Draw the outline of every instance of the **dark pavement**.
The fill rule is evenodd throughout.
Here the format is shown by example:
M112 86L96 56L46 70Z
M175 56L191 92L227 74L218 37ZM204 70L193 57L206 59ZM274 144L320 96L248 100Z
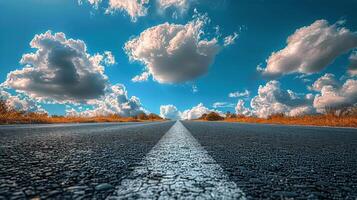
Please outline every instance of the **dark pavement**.
M125 177L133 166L142 159L173 124L173 121L163 123L141 124L132 123L114 124L86 124L64 125L37 125L9 126L0 127L0 199L41 197L42 198L57 198L57 199L82 197L103 199L114 191L114 186L118 185L121 179Z
M337 128L323 128L313 127L245 124L214 122L199 122L183 121L182 123L197 141L197 143L186 134L180 135L183 144L188 143L200 156L205 158L202 164L209 162L219 171L219 165L230 180L234 182L245 194L248 199L357 199L357 129ZM156 123L119 123L56 125L36 125L0 126L0 199L20 199L33 198L70 199L78 198L93 199L104 199L116 192L116 187L125 179L131 175L133 171L143 160L175 122L158 122ZM172 136L170 140L161 143L160 154L169 151L168 144L176 148L173 142L177 136ZM187 155L187 148L175 154L177 156ZM204 151L208 153L218 165L216 166L210 159L205 157ZM160 157L154 157L160 162ZM179 162L175 169L180 167ZM202 151L200 145L204 147Z
M246 194L248 198L263 198L326 199L357 199L357 129L313 127L252 124L227 123L217 122L183 122L185 126L226 172L229 176Z

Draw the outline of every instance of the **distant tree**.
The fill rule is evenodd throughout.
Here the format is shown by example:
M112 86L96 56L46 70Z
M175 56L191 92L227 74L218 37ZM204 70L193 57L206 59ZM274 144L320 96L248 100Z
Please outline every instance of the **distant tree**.
M237 118L237 115L233 113L232 113L229 111L226 112L226 117L224 117L228 119L233 118Z
M0 99L0 114L4 114L8 112L9 111L6 104L6 101L2 99Z
M152 113L151 112L148 116L149 119L152 120L161 120L162 119L159 115Z
M267 119L279 118L283 118L286 117L284 113L275 113L277 114L273 114L267 117Z
M209 113L204 116L203 116L200 118L204 117L205 120L210 121L217 121L224 120L224 117L221 116L217 113L215 112L211 112Z
M325 107L325 114L328 115L333 115L338 117L347 116L357 116L357 104L353 105L347 104L343 105L335 106Z
M202 114L201 117L197 118L200 120L206 120L207 114L205 113L206 114Z
M64 116L60 115L51 115L52 118L64 118Z
M145 113L141 113L137 115L136 118L136 119L143 120L148 120L149 118Z

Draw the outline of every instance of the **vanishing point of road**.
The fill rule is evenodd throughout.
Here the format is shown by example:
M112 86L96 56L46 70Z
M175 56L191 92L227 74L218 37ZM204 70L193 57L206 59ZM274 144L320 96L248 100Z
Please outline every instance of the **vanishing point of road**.
M219 122L166 121L151 123L114 123L80 124L30 125L0 126L0 199L210 199L357 199L357 129L253 124L225 123Z

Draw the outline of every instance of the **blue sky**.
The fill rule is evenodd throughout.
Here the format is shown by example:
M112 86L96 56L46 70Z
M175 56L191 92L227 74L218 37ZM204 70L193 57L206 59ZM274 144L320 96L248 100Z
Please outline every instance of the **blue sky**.
M259 86L272 81L257 71L257 67L260 63L264 69L267 65L265 62L271 54L285 48L287 39L291 35L299 28L313 24L317 20L324 19L332 25L339 21L345 21L341 27L348 28L352 35L357 31L357 1L353 0L330 1L304 0L277 0L271 1L265 0L225 0L219 1L199 0L189 3L189 7L184 13L180 13L173 7L160 13L156 0L151 0L147 5L147 15L139 17L134 23L125 11L117 11L112 14L105 14L105 10L108 6L108 2L104 0L97 9L84 0L81 5L75 0L70 1L56 0L47 1L43 0L0 1L0 24L2 28L0 32L0 82L4 82L8 73L17 69L21 69L25 66L19 63L22 55L37 51L28 45L36 34L44 33L50 29L53 33L62 32L69 38L82 40L88 48L87 52L91 55L111 51L116 61L115 65L105 67L105 74L109 79L109 83L113 85L119 83L125 85L129 96L135 96L139 98L143 107L151 112L160 113L160 106L171 104L181 111L188 109L201 103L209 109L215 109L211 106L216 102L226 102L235 105L218 109L223 112L229 110L234 112L238 100L243 99L248 107L251 99L257 95ZM144 71L145 64L135 61L130 61L128 56L124 49L125 43L138 36L147 29L167 22L171 24L186 24L193 20L195 9L202 14L206 13L211 22L205 26L205 38L215 37L214 27L220 26L220 40L236 32L239 36L233 44L221 48L210 65L208 71L190 80L178 83L159 83L151 78L144 82L134 82L130 79ZM296 77L304 73L295 73L284 75L274 79L280 82L282 90L290 89L297 94L304 94L311 93L307 87L326 73L334 74L337 81L342 76L343 81L355 78L346 76L350 61L349 57L353 54L353 47L337 55L333 63L314 73L308 73L306 77ZM65 105L60 103L50 104L39 102L50 114L65 114ZM251 94L246 98L231 98L227 95L232 92L248 90ZM197 92L192 92L192 87L197 87ZM15 94L12 88L8 88L11 94ZM178 12L178 17L173 17L174 12Z

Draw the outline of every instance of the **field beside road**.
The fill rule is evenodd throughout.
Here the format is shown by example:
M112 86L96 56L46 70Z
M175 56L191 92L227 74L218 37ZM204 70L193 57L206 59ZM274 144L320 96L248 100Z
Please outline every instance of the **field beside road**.
M140 113L135 116L128 117L124 117L116 114L105 115L101 116L78 116L72 115L60 116L56 115L50 116L46 113L30 112L25 112L18 110L13 109L8 106L5 101L0 99L0 125L3 124L42 124L65 123L92 123L97 122L95 123L108 122L134 122L157 121L165 121L161 117L157 115L152 113L150 114Z
M297 125L305 125L320 126L343 127L357 127L357 107L354 107L351 113L343 113L338 115L334 112L323 114L319 114L295 116L287 116L283 114L277 114L269 116L265 118L253 116L249 116L232 114L228 113L223 116L219 113L213 112L207 114L203 114L197 121L221 121L230 122L253 123L274 124Z
M275 124L296 125L304 125L321 126L344 127L357 127L357 116L346 116L324 115L307 115L303 116L291 117L279 115L274 115L268 118L246 117L242 117L230 118L224 119L224 121L229 122L233 122L256 123Z

